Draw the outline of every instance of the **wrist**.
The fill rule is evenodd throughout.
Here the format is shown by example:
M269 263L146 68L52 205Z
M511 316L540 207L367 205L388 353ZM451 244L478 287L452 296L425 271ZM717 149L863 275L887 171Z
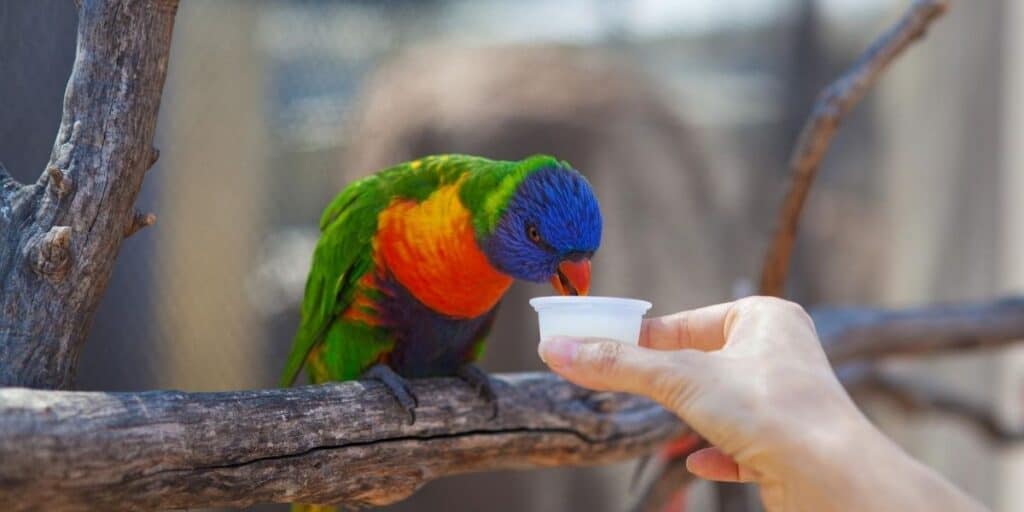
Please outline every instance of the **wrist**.
M788 450L779 472L781 478L777 485L772 486L779 494L773 501L783 504L780 510L834 511L860 509L851 507L858 494L873 492L871 478L876 468L893 466L902 463L890 450L884 437L847 398L843 397L848 404L832 402L822 421L803 423L809 426Z

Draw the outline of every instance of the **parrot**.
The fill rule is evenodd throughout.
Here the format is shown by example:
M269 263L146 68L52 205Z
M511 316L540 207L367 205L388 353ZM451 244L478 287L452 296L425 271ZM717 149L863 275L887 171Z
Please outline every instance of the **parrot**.
M291 387L304 366L312 384L365 378L381 382L405 411L409 424L414 423L417 400L406 379L452 376L467 382L492 408L492 416L497 414L497 402L488 376L473 363L480 357L498 305L514 280L549 282L560 295L586 295L590 289L591 261L601 242L602 220L597 198L585 177L566 162L547 155L536 155L517 161L500 161L474 156L451 154L430 156L391 167L348 184L328 205L320 218L320 234L306 283L300 323L279 384Z

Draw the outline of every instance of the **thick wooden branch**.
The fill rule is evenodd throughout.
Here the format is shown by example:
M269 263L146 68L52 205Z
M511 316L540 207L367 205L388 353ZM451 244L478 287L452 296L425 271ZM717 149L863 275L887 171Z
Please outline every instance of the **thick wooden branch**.
M84 0L80 5L77 55L64 100L63 116L49 163L35 184L21 185L0 171L0 385L67 388L71 386L80 348L122 242L134 222L133 205L144 175L153 160L151 145L165 76L177 0Z
M836 366L859 360L870 360L894 356L925 355L996 347L1024 340L1024 297L1012 297L992 301L964 304L942 305L903 310L861 309L852 308L820 309L812 312L819 335L831 361Z
M389 503L402 499L430 479L471 471L605 463L632 458L686 431L674 416L648 400L621 394L595 393L574 386L549 373L498 376L499 417L490 420L491 408L460 380L444 379L413 381L420 400L417 423L411 426L383 386L369 381L275 390L216 393L149 392L137 393L98 393L0 389L0 502L10 510L139 510L217 506L243 506L260 502L306 501L354 506Z
M944 13L948 6L948 0L916 0L901 20L873 43L858 59L855 64L820 94L802 130L790 158L791 184L779 213L776 229L764 262L759 289L762 295L783 296L791 256L803 207L823 158L841 122L863 97L887 67L914 42L923 36L930 24Z
M421 401L417 424L411 427L391 397L377 383L361 382L281 390L222 393L75 393L14 389L0 391L0 502L30 503L66 511L116 503L132 508L238 506L267 501L339 502L348 505L389 503L403 498L430 479L469 471L604 463L640 455L686 431L674 416L642 398L585 391L546 373L499 376L500 416L488 421L490 409L461 381L444 379L414 382ZM1024 339L1024 298L961 306L944 306L892 312L853 308L813 312L821 337L832 357L858 364L889 355L933 353L994 346ZM867 380L840 367L840 377L855 393L869 388L914 405L916 410L937 410L962 417L1000 440L1018 440L1018 435L1003 430L980 408L949 394L889 380ZM650 484L660 499L641 501L638 510L660 502L679 481L660 478ZM670 474L682 472L681 459L669 462Z

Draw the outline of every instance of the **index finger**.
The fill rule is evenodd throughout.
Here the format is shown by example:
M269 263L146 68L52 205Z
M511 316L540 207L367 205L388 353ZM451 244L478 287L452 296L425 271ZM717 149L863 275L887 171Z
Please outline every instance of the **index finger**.
M720 350L725 344L725 329L726 319L735 302L728 302L645 320L642 325L639 342L640 346L661 350L694 349L704 351Z

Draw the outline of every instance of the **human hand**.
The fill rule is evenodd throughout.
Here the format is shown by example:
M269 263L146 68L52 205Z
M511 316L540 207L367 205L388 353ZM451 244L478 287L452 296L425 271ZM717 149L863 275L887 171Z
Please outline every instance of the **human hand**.
M753 297L649 320L643 324L639 348L607 340L550 339L541 342L539 354L552 369L569 380L591 389L632 392L650 397L670 409L714 446L690 455L686 467L697 476L713 480L755 482L761 485L762 498L768 510L925 510L939 496L955 494L965 508L949 508L956 500L941 502L942 510L973 510L977 505L905 454L873 427L851 400L833 372L816 335L812 320L799 305L774 298ZM902 491L894 493L886 477L907 480Z

